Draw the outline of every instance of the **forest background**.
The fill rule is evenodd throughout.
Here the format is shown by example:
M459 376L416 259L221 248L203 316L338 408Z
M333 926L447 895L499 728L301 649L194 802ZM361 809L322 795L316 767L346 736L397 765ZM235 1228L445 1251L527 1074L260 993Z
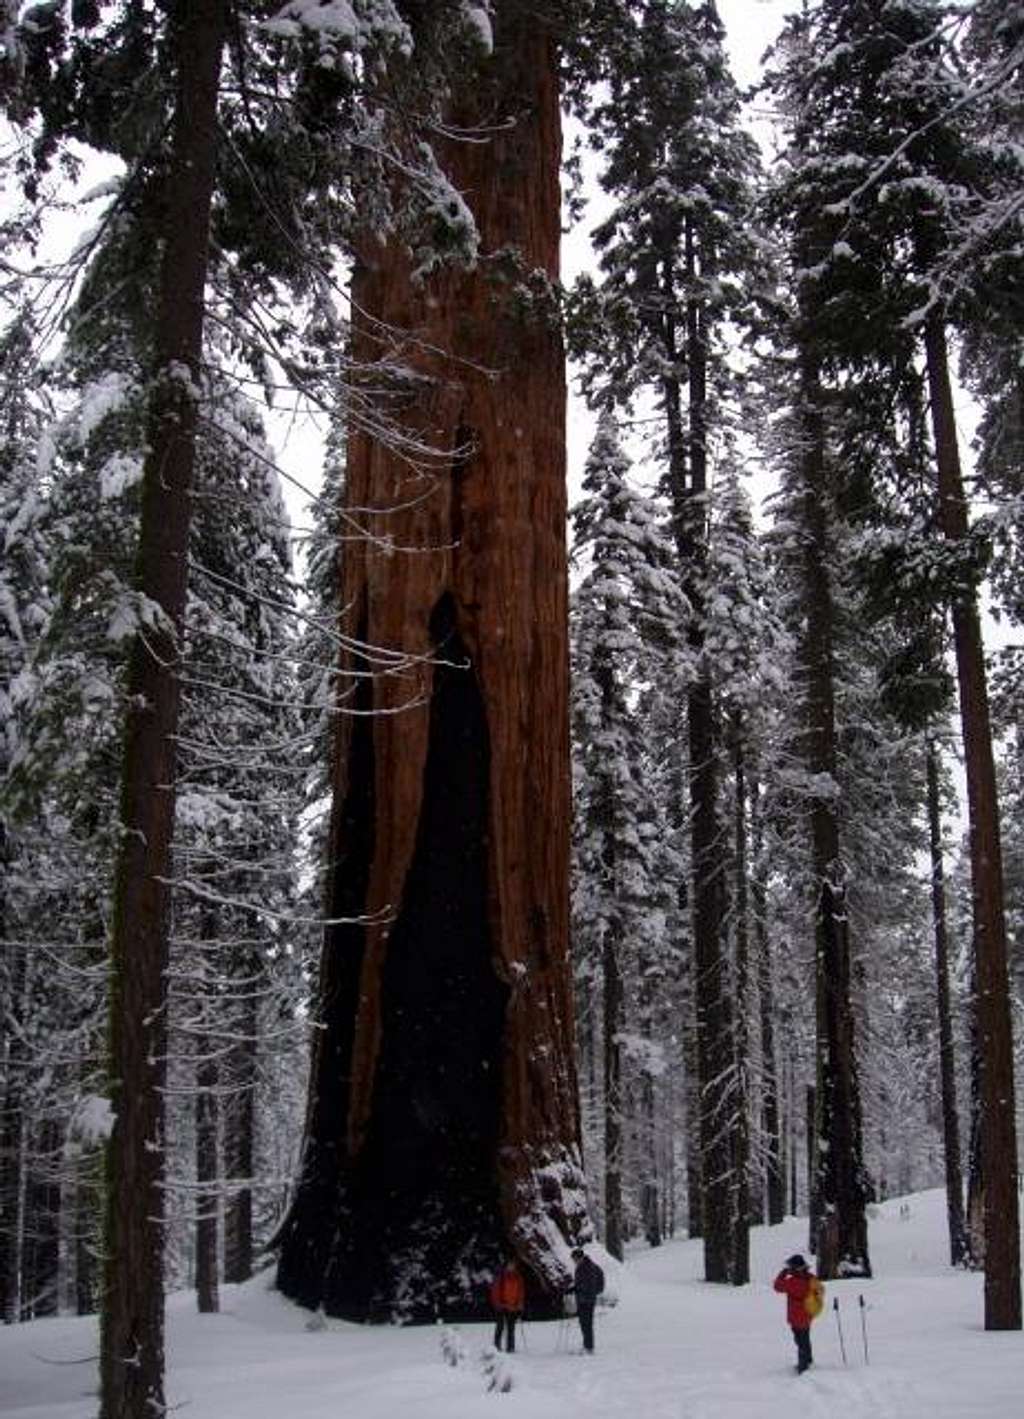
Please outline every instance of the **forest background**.
M566 7L564 86L602 196L587 269L558 296L558 317L594 421L572 518L573 979L583 1152L591 1217L610 1254L681 1231L705 1237L708 1279L743 1283L750 1223L810 1211L813 1247L829 1267L869 1272L864 1211L872 1199L947 1184L952 1261L986 1267L986 1323L1020 1326L1015 1192L1023 872L1019 646L983 657L980 596L1007 627L1019 625L1022 11L1016 4L819 3L782 22L777 6L646 3ZM353 649L339 630L341 562L366 529L345 503L346 447L354 435L399 443L404 435L349 351L348 269L368 226L399 236L424 273L477 258L473 216L434 150L460 63L472 67L513 5L441 7L415 39L401 7L294 5L236 10L218 122L219 167L189 154L156 54L197 83L189 113L201 112L205 32L190 7L63 5L4 7L5 215L0 610L3 806L0 1304L8 1321L100 1304L104 1150L125 1020L161 1018L167 1285L196 1285L203 1308L216 1308L218 1282L248 1277L287 1211L300 1143L328 851L332 735L359 688L337 668ZM118 794L126 776L121 720L145 694L143 665L173 666L174 755L149 766L176 789L172 814L139 836L148 849L173 834L173 864L153 898L134 899ZM132 572L147 529L171 526L145 493L159 428L192 422L187 580L156 593ZM292 529L270 432L295 400L322 421L324 460L296 583ZM754 110L778 151L766 167L731 72L725 30L764 10L779 33ZM156 995L118 1014L125 920L162 921L173 922ZM46 271L32 263L46 223L89 222L73 257ZM118 156L117 172L83 204L69 201L85 144ZM977 416L969 451L956 440L950 359ZM161 287L153 259L179 239L191 289ZM514 267L516 300L549 319L551 290ZM400 648L358 646L371 674L401 670ZM776 491L755 510L747 484L756 469ZM185 317L200 307L201 355ZM950 788L961 759L966 803Z

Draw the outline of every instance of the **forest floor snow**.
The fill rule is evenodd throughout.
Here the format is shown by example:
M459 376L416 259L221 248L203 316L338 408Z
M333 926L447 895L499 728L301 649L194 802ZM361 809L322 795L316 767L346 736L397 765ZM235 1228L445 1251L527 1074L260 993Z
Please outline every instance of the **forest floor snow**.
M784 1300L770 1290L773 1276L789 1253L806 1250L806 1222L796 1219L751 1233L751 1284L736 1289L703 1283L701 1243L679 1240L631 1253L624 1268L608 1261L610 1305L598 1308L596 1354L581 1355L576 1322L528 1322L516 1355L493 1358L490 1326L371 1328L330 1321L320 1329L269 1287L272 1271L241 1287L223 1287L221 1314L200 1317L191 1294L173 1295L168 1304L168 1403L186 1419L575 1419L790 1419L989 1419L1024 1413L1024 1334L983 1331L982 1277L949 1268L944 1193L936 1190L872 1208L870 1243L875 1279L829 1283L826 1311L813 1328L815 1366L801 1377L794 1374L794 1346L784 1322ZM6 1419L95 1419L97 1330L93 1319L66 1317L0 1328L0 1414ZM833 1302L838 1297L846 1355L843 1361Z

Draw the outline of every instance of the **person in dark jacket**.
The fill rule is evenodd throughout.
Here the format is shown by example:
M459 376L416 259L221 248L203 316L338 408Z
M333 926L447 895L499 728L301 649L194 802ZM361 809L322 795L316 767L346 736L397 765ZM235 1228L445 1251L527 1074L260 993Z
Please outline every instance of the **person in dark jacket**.
M522 1314L525 1304L525 1283L515 1257L510 1257L495 1277L490 1288L489 1298L495 1317L494 1347L500 1351L502 1335L506 1335L506 1352L513 1353L515 1349L515 1327Z
M774 1290L787 1296L787 1322L791 1329L797 1349L797 1372L802 1373L813 1364L810 1331L812 1317L805 1304L815 1278L802 1255L796 1254L788 1258L774 1282Z
M574 1282L572 1288L575 1294L577 1315L582 1335L584 1351L591 1354L594 1350L594 1314L597 1298L604 1290L604 1275L602 1269L586 1255L582 1248L577 1247L572 1252L574 1267Z

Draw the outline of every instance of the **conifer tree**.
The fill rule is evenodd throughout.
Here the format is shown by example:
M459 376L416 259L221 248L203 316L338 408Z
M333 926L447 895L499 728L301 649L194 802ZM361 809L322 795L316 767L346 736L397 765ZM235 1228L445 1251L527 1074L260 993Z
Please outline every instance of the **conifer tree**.
M949 368L948 335L971 301L986 300L988 272L1010 269L989 250L984 262L949 267L972 213L998 185L998 164L982 144L971 144L961 79L944 61L941 34L942 8L926 0L884 5L866 0L852 7L823 3L807 21L795 21L790 36L820 62L791 70L786 102L794 116L798 172L790 201L805 242L798 274L802 309L811 315L820 357L861 374L875 362L892 371L906 369L919 351L925 361L936 473L932 515L947 552L948 572L944 587L952 620L966 761L973 872L977 993L984 1102L982 1115L986 1224L1000 1241L986 1250L985 1323L990 1330L1021 1327L1011 1029L1008 1001L999 814L976 586L978 567L960 466Z
M651 0L625 20L607 70L608 100L595 109L595 144L605 157L600 183L614 200L612 212L593 233L604 279L597 288L586 278L576 292L578 352L591 354L587 383L594 393L610 385L624 398L650 391L659 405L662 464L679 560L692 606L687 651L691 669L687 692L696 1047L699 1075L701 1168L707 1184L701 1206L707 1280L728 1280L731 1268L730 1166L724 1091L731 1069L721 891L725 838L719 803L719 747L716 740L713 669L706 651L703 604L707 555L709 449L721 393L721 329L727 319L743 323L750 301L749 273L758 266L751 230L751 183L756 167L756 146L739 125L739 96L726 65L721 24L714 4Z
M322 1013L313 1059L303 1174L281 1239L279 1285L301 1303L360 1318L417 1317L479 1303L476 1282L512 1244L542 1290L555 1294L568 1279L566 1241L589 1235L580 1153L567 947L569 812L564 450L564 363L552 296L558 268L559 200L558 29L570 15L501 0L493 21L452 41L450 91L442 109L443 165L473 206L451 197L435 214L453 228L464 217L486 254L471 271L443 267L395 230L385 242L368 221L359 237L353 358L380 360L376 407L353 382L352 399L390 415L406 439L389 447L365 419L352 427L344 492L352 535L343 561L343 686L357 687L339 722L329 859L332 873L320 986ZM483 142L458 142L455 133L480 128ZM416 331L413 343L389 335L398 328Z
M15 316L0 342L0 650L0 794L7 785L9 773L20 747L15 704L24 682L33 643L46 616L45 543L34 467L43 412L33 391L31 319L26 312ZM7 795L0 796L0 1320L7 1323L19 1316L22 1291L20 1204L24 1171L30 1062L27 1047L30 1036L26 914L35 864L27 844L20 846Z
M611 1254L622 1259L626 1231L624 1189L629 1054L623 1045L638 1021L636 994L643 971L651 969L640 944L650 934L646 920L656 891L650 839L641 832L649 790L644 782L643 728L636 701L644 686L662 677L670 663L669 651L679 638L683 614L682 595L670 570L671 546L642 499L629 485L629 463L620 446L611 412L602 412L584 471L583 498L574 508L575 557L590 567L573 597L573 712L579 777L574 791L578 842L576 868L576 925L594 953L602 1000L603 1086L604 1242Z

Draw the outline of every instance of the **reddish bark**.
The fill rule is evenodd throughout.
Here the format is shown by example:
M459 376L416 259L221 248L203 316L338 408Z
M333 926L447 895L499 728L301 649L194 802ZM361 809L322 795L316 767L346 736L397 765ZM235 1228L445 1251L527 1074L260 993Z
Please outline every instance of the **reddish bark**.
M974 588L967 580L951 600L967 790L974 929L975 1004L981 1074L981 1143L985 1240L985 1329L1022 1329L1022 1315L1013 1038L1010 1005L1000 823L981 625ZM952 547L965 548L969 537L968 509L962 482L943 316L936 310L925 324L925 350L938 473L938 520L943 535Z
M367 1317L472 1304L471 1288L511 1238L540 1288L568 1280L564 1240L588 1228L582 1197L567 944L569 811L564 360L559 334L548 310L523 299L525 277L558 278L560 113L554 44L542 25L510 4L499 11L495 53L472 84L473 101L457 108L456 122L496 125L486 141L451 144L447 168L472 208L483 243L475 270L446 269L417 281L407 255L395 246L366 243L354 285L357 361L378 361L362 387L388 388L391 416L411 439L449 456L409 458L359 427L352 433L346 492L348 542L344 557L344 632L398 659L349 651L342 669L362 674L337 738L331 915L366 918L328 930L322 972L323 1025L313 1066L304 1177L282 1239L280 1285L303 1302ZM452 1070L463 1071L460 1097L450 1083Z

